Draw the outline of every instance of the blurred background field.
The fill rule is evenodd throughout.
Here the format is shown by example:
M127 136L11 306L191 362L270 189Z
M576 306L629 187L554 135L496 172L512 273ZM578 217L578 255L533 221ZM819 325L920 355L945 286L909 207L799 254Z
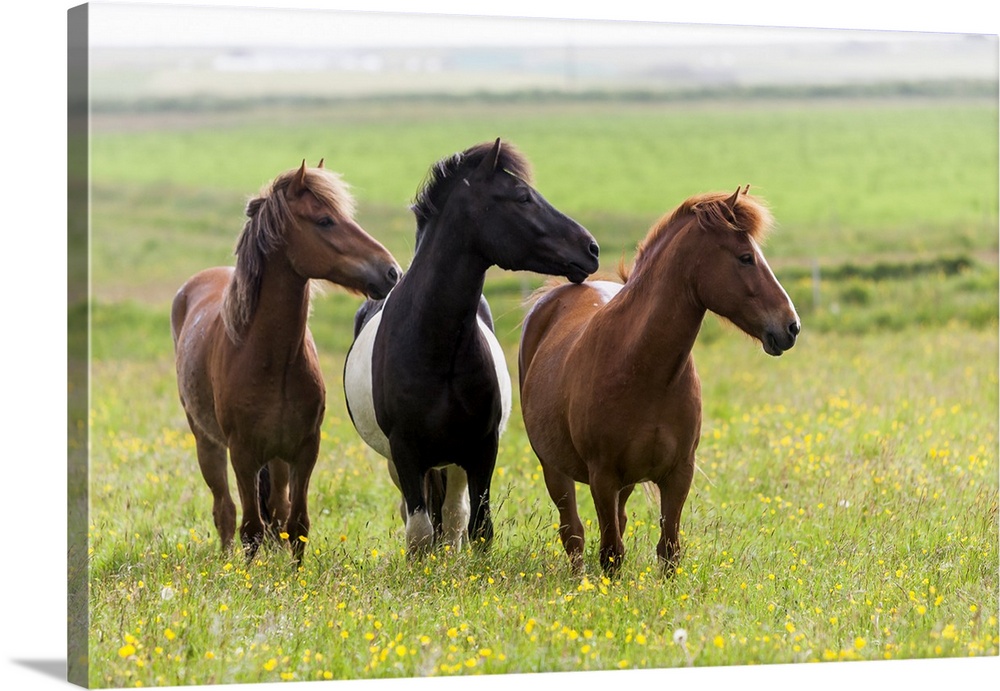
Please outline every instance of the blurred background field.
M93 138L93 296L100 309L165 308L179 284L199 267L230 263L246 200L274 175L306 159L341 171L359 199L359 221L406 265L412 253L414 224L408 206L432 162L472 144L501 135L521 148L534 164L537 186L550 201L585 224L601 242L604 270L611 272L621 257L628 258L654 220L694 193L747 185L770 204L779 224L767 245L768 255L811 329L857 333L872 328L943 325L953 321L983 327L996 318L997 111L990 99L838 99L834 102L770 99L745 103L603 103L545 101L532 105L460 100L442 107L429 98L391 108L381 101L229 114L226 123L208 123L200 113L173 113L167 126L158 115L134 114L130 131L116 130L96 116ZM518 312L517 302L539 284L540 277L496 272L487 286L488 297L506 301L499 313ZM332 291L326 299L338 303L351 300ZM322 335L326 320L317 320L313 327ZM506 323L515 330L518 316Z
M108 40L91 51L91 299L69 307L91 315L91 681L118 685L678 666L688 660L671 633L686 628L696 665L997 654L998 121L995 37L780 31L637 26L631 38L599 41L599 26L478 22L486 45L384 45L360 29L356 46L138 45ZM602 271L611 274L656 220L692 194L747 185L770 204L778 223L764 250L803 318L801 342L778 361L710 315L695 348L706 399L700 471L682 520L687 550L681 572L667 582L655 576L653 505L633 498L624 575L616 584L572 577L551 524L555 519L515 406L495 480L500 538L488 560L442 554L437 564L414 566L404 561L395 494L381 461L358 440L345 411L340 378L358 298L331 287L316 297L311 322L327 377L327 420L312 495L314 552L297 575L275 551L247 569L217 553L207 488L200 478L173 380L168 304L183 280L203 267L231 263L247 199L280 171L323 158L349 182L359 202L358 220L406 266L412 258L414 223L408 206L433 161L498 135L514 143L533 161L536 186L554 205L586 225L602 245ZM485 286L513 378L524 299L544 278L493 270ZM412 28L413 17L385 16L385 29ZM277 648L251 632L287 633ZM595 523L588 532L588 559L595 565ZM581 486L581 510L592 519L592 504Z

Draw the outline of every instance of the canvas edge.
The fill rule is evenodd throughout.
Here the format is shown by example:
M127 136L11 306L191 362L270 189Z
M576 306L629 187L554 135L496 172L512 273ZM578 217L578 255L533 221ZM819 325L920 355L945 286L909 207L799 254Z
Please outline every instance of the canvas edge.
M72 684L88 687L89 659L88 550L89 502L89 284L89 37L89 5L83 4L67 10L67 335L67 444L67 655L66 678Z

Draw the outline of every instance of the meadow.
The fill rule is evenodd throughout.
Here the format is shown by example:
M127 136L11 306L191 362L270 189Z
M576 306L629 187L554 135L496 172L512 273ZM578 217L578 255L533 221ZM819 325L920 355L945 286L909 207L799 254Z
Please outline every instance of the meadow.
M104 687L979 656L998 656L998 422L997 109L995 100L870 100L678 103L353 102L293 110L282 106L228 112L111 114L95 117L92 138L92 244L89 570L90 574L90 684ZM357 298L330 287L315 298L312 322L329 391L321 454L311 487L312 528L305 561L298 569L280 544L261 551L253 564L220 552L203 481L176 392L168 320L170 298L183 279L205 266L230 263L246 199L275 174L308 159L343 173L359 200L358 220L406 265L412 255L413 221L407 207L429 166L440 157L498 135L512 140L533 161L539 191L591 230L602 245L602 270L611 273L655 220L691 194L746 185L769 202L779 224L764 250L800 312L804 330L796 347L778 360L714 316L707 319L694 353L703 382L705 418L695 481L682 518L683 557L673 577L664 578L656 561L657 513L653 502L638 491L630 501L625 563L619 579L607 580L596 565L596 517L586 487L577 488L588 533L585 575L573 575L556 533L556 516L521 424L517 398L493 479L497 540L489 554L436 552L418 563L405 559L395 490L380 459L357 436L346 413L340 379ZM485 286L513 377L524 299L543 277L492 271Z

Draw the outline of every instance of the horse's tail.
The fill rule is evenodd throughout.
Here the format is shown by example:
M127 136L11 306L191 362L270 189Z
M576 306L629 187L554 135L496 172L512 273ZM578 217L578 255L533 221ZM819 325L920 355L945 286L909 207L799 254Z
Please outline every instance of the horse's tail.
M177 291L173 299L171 307L171 331L172 339L175 351L177 346L181 328L187 316L187 294L185 285Z
M616 268L616 274L622 283L626 283L629 279L634 265L627 264L624 253L623 251Z
M642 483L641 483L644 494L648 502L656 506L657 510L659 510L660 502L660 491L655 483L647 481Z
M269 467L266 463L258 472L257 477L257 486L258 506L262 522L266 526L270 525L272 517L270 512L269 503L271 491L271 481L270 476Z

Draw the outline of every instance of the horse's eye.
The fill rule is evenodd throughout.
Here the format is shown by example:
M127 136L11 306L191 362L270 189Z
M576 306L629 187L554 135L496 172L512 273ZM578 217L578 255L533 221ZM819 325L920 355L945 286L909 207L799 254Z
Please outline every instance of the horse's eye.
M746 266L750 266L754 265L755 261L753 254L748 253L740 256L739 260L741 264Z
M531 197L530 192L525 190L517 194L515 198L519 204L526 204L531 201Z
M317 225L323 228L330 228L336 225L336 223L332 217L326 216L317 221Z

